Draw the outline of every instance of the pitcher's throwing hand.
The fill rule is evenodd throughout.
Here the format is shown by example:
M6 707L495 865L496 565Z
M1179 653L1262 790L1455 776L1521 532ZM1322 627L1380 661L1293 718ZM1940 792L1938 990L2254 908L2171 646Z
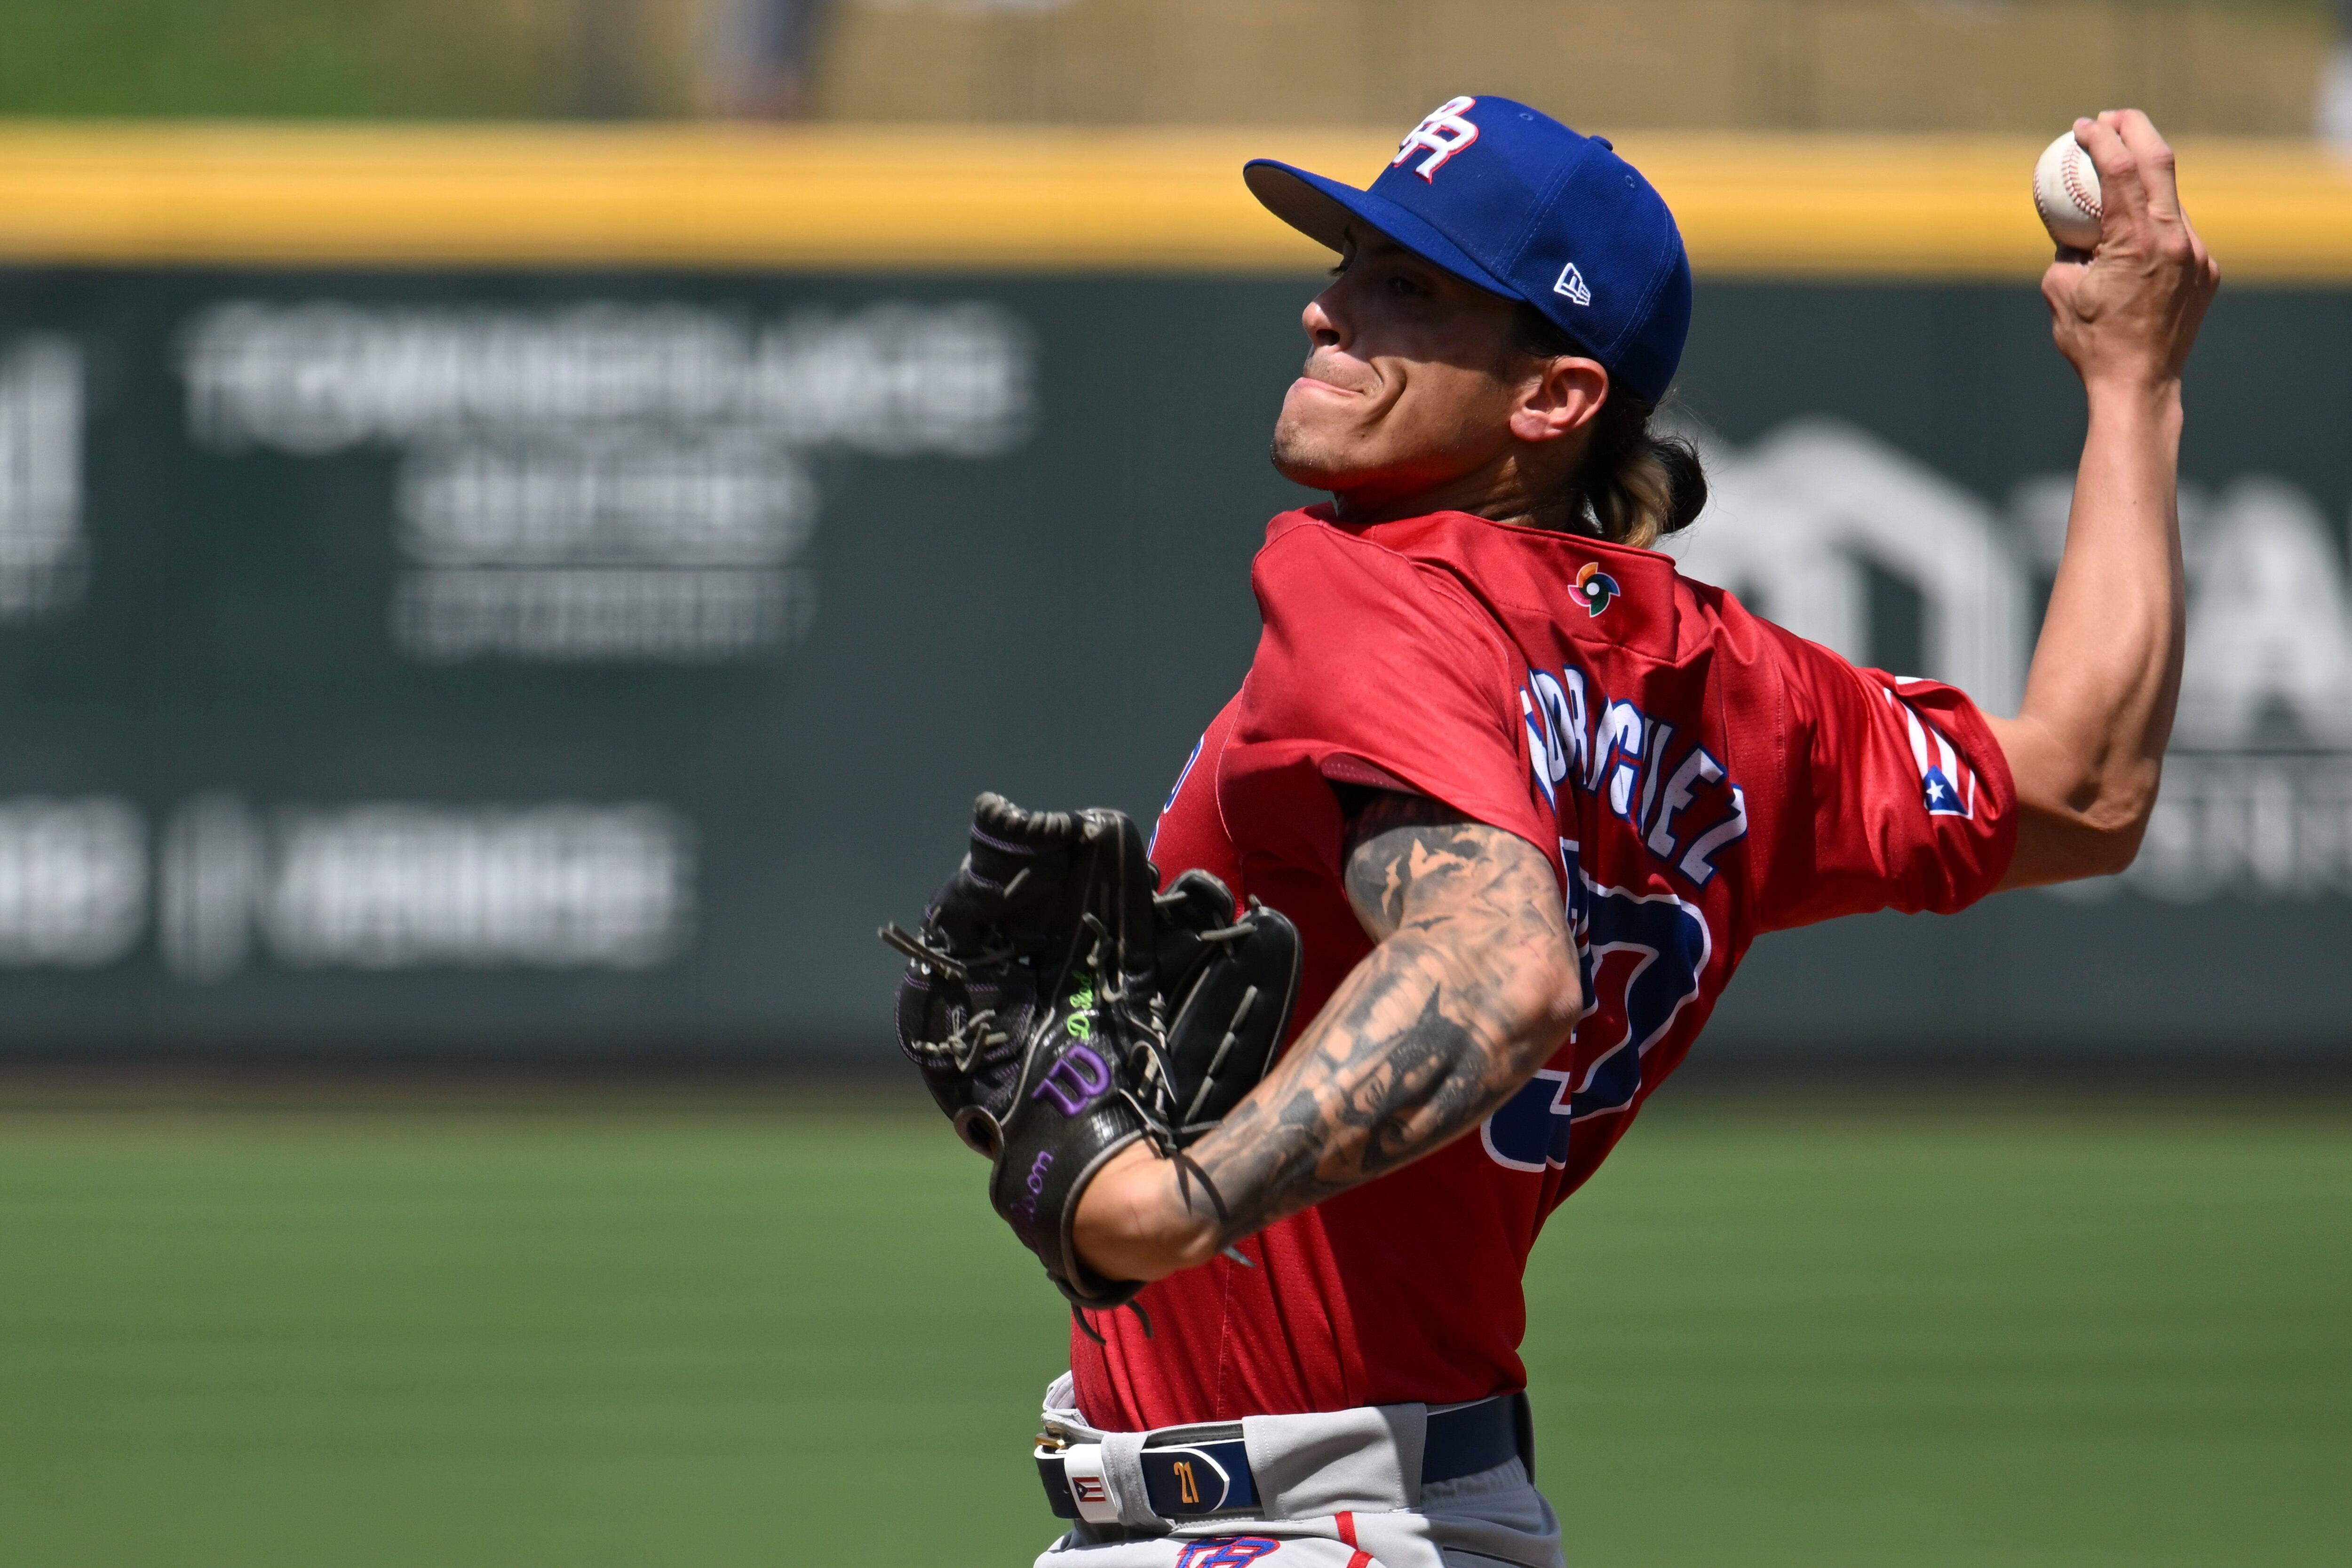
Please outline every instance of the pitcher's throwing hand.
M2174 153L2143 112L2125 109L2076 121L2074 137L2098 170L2101 197L2098 242L2090 256L2063 256L2044 273L2043 292L2050 303L2058 346L2089 385L2146 390L2179 381L2207 307L2219 285L2219 269L2182 209L2176 182Z

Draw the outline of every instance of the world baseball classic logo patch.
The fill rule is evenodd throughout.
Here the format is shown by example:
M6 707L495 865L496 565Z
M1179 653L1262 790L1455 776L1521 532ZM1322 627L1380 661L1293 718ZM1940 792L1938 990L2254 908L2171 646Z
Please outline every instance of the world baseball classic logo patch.
M1599 563L1587 562L1580 570L1575 580L1575 591L1592 617L1600 616L1622 593L1614 577L1601 570Z
M1282 1542L1274 1539L1250 1536L1233 1536L1205 1539L1189 1543L1180 1552L1175 1568L1243 1568L1278 1550Z

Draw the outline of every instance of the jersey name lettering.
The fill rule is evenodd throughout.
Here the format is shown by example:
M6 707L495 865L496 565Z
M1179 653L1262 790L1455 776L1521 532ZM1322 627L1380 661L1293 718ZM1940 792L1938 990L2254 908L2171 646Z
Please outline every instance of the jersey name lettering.
M1531 773L1542 796L1558 809L1561 785L1603 799L1610 813L1628 824L1647 851L1701 888L1716 874L1715 856L1748 831L1744 792L1727 777L1723 763L1696 742L1675 751L1676 726L1643 713L1631 701L1612 700L1582 670L1572 666L1532 672L1518 694L1528 733Z

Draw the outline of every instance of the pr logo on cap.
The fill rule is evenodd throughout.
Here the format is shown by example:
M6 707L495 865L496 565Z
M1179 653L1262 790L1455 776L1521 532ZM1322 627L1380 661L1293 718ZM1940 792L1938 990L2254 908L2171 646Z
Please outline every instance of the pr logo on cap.
M1404 163L1416 150L1428 149L1430 153L1413 171L1424 180L1433 182L1434 174L1446 162L1478 140L1479 127L1463 116L1477 102L1474 97L1459 96L1446 101L1420 122L1401 142L1398 153L1390 164L1392 169Z

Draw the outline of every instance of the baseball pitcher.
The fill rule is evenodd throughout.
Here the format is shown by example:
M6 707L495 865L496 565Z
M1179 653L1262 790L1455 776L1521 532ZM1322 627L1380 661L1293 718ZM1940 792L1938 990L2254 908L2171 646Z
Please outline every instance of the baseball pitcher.
M1273 519L1252 571L1264 628L1250 673L1185 763L1150 846L1116 812L1034 813L983 796L966 859L916 931L886 933L908 954L898 1036L965 1139L992 1161L992 1201L1072 1302L1071 1371L1050 1388L1035 1453L1046 1505L1069 1523L1039 1568L1390 1568L1564 1563L1561 1523L1537 1487L1522 1362L1523 1266L1548 1214L1590 1176L1685 1053L1756 935L1869 910L1955 911L1997 890L2116 872L2130 861L2151 811L2180 673L2183 589L2175 499L2183 365L2219 275L2179 207L2168 145L2136 110L2076 123L2106 195L2095 251L2063 253L2042 279L2058 346L2084 383L2090 416L2063 560L2019 715L1990 717L1953 687L1860 668L1762 619L1653 548L1699 513L1706 487L1694 451L1652 426L1685 346L1693 288L1680 233L1659 194L1609 146L1507 99L1456 97L1421 121L1368 190L1266 160L1244 170L1260 202L1339 255L1331 282L1303 310L1308 353L1273 432L1276 468L1331 500Z

